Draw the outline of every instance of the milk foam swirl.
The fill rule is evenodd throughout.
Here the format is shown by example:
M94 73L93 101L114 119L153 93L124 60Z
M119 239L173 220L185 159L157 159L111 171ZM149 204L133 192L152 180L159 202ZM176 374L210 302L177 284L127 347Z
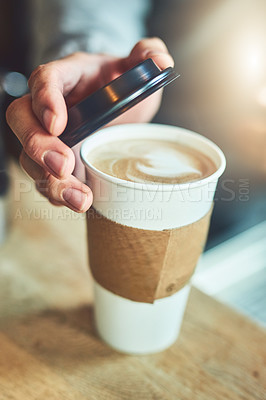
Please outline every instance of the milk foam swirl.
M201 179L211 174L215 171L215 167L212 161L206 156L200 152L188 147L175 142L151 139L137 139L135 140L126 140L116 141L100 146L92 151L88 156L88 161L98 169L107 174L124 180L142 183L178 183L189 182Z

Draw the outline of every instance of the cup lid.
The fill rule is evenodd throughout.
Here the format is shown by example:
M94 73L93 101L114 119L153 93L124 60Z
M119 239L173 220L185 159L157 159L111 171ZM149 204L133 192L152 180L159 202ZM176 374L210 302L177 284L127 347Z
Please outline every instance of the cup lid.
M180 76L170 67L161 71L152 59L147 59L126 72L69 109L68 114L68 122L64 131L59 137L62 141L70 147L72 147L100 128L119 116L132 107L152 94L159 89L165 86Z

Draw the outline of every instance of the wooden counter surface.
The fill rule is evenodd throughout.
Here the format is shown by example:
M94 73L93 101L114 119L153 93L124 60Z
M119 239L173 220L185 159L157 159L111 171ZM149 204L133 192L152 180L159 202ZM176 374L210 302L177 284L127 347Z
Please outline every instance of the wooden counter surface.
M249 320L195 289L191 293L180 337L172 347L162 353L148 356L127 356L114 351L101 342L95 333L92 320L92 303L91 280L87 267L84 216L79 216L67 210L51 206L37 194L32 183L13 164L11 168L12 186L10 209L11 223L9 234L5 244L0 249L0 400L52 400L56 399L125 400L256 400L266 399L265 377L266 347L265 332Z

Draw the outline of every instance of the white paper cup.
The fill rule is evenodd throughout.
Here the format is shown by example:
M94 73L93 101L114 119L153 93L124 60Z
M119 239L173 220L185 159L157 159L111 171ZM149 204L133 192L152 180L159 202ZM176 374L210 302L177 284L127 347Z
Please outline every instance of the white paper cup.
M105 128L86 139L81 148L81 157L86 169L87 182L92 189L94 197L93 206L98 212L108 219L123 225L148 230L160 230L179 228L197 221L206 215L212 206L215 191L218 179L225 169L225 158L222 152L214 143L200 135L181 128L171 126L155 124L128 124ZM100 337L112 347L122 352L134 354L146 354L160 351L170 346L178 337L189 292L189 284L173 295L157 300L152 304L137 302L123 298L107 290L95 282L95 321ZM182 143L202 152L212 159L218 169L212 175L199 181L181 184L147 184L128 182L108 175L98 170L90 164L87 155L100 145L119 140L139 139L158 139Z

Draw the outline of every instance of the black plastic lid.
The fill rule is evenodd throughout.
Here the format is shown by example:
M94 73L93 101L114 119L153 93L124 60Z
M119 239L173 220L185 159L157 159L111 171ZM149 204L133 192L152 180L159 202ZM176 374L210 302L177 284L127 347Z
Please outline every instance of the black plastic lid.
M171 67L161 71L153 61L152 59L147 59L98 90L76 105L70 108L68 112L68 122L65 130L59 137L62 141L70 147L72 147L88 136L132 107L159 89L165 86L174 80L179 76Z

